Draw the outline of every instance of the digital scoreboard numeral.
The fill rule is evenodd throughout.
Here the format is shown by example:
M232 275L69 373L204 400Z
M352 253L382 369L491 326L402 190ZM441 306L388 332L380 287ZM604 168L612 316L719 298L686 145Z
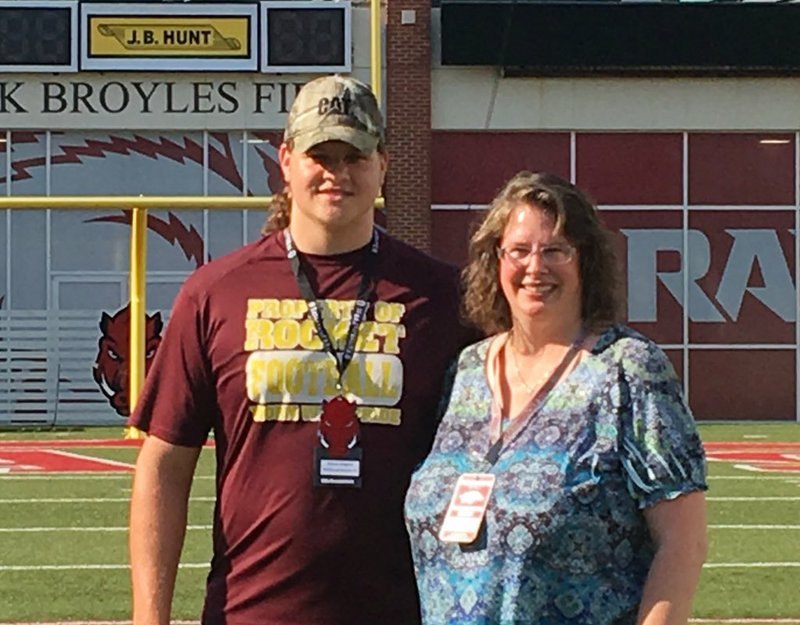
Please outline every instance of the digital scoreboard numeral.
M351 7L349 2L323 2L295 0L287 2L262 2L262 72L294 72L337 71L348 72L351 68Z
M18 1L16 2L0 2L0 71L12 72L39 71L77 71L77 2L52 2L45 5L39 3Z

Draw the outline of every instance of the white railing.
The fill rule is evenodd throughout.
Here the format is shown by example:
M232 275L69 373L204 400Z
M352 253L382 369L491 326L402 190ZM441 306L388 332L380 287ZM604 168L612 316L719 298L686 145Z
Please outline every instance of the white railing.
M0 426L104 424L108 425L123 424L125 420L115 414L93 380L92 372L98 349L97 311L0 310Z

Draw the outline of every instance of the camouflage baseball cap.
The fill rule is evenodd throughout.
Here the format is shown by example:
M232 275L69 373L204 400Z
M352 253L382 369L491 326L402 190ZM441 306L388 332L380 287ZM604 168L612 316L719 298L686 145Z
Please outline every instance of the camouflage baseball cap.
M339 75L331 75L315 79L303 86L297 95L288 116L284 140L291 140L294 149L304 152L317 144L332 140L347 142L363 152L372 152L384 139L383 119L376 98L369 87L356 79Z

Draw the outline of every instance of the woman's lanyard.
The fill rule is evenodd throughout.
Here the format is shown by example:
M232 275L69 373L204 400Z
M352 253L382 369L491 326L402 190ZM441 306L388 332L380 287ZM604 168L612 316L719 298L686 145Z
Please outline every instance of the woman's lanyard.
M580 349L587 335L586 329L582 328L574 340L569 349L564 355L558 365L524 408L522 412L527 412L527 416L523 418L517 418L505 431L501 431L499 437L490 447L484 459L492 465L496 463L502 451L508 448L538 413L547 397L563 374L567 367ZM489 430L494 431L495 426L493 417ZM496 418L500 418L499 410Z
M373 275L379 249L379 236L377 228L373 228L371 243L365 250L365 260L361 283L356 298L343 351L337 351L323 322L322 307L312 288L307 274L303 268L288 227L283 230L287 254L292 270L301 293L306 302L317 333L326 351L335 358L338 375L337 388L341 392L343 376L354 355L360 325L366 315L374 289Z

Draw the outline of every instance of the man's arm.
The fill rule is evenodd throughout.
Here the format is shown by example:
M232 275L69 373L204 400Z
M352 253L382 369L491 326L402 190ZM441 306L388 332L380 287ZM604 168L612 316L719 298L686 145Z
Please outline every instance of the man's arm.
M131 500L129 544L133 592L133 625L169 625L171 608L177 570L186 530L189 492L200 449L174 445L150 435L144 441L137 460Z
M645 509L644 515L657 549L645 585L637 621L638 625L685 625L690 615L693 597L697 586L707 550L706 521L706 506L704 492L697 491L669 500L665 500Z

